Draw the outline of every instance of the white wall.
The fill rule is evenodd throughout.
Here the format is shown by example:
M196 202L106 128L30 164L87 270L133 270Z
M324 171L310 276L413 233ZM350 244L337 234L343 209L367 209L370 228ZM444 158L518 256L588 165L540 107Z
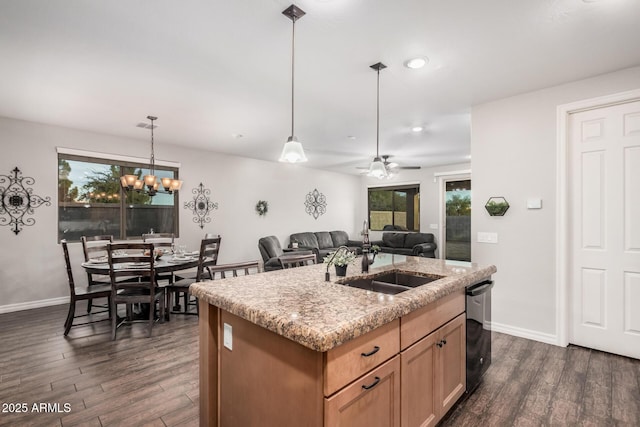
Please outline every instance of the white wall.
M493 264L497 266L493 296L493 322L496 329L513 334L555 343L557 339L556 307L556 255L555 251L556 221L556 112L559 105L586 99L640 88L640 66L604 75L476 106L472 109L472 136L471 143L473 178L472 204L475 208L472 217L472 233L485 231L498 233L498 244L472 243L473 260L481 264ZM483 205L490 196L503 196L509 201L510 208L504 217L491 217L476 207ZM526 200L532 197L543 198L542 210L526 210Z
M345 230L352 236L362 226L357 204L362 181L359 177L317 170L293 165L255 160L162 144L161 135L157 134L156 159L181 162L180 178L185 181L180 194L180 242L195 250L205 232L219 233L223 237L220 258L221 263L261 258L256 243L261 236L277 235L283 245L287 244L289 234L302 231ZM34 226L25 227L17 236L6 226L0 226L0 312L68 300L68 288L62 251L57 241L57 146L78 149L148 158L150 145L148 140L133 140L0 117L0 138L3 154L0 159L0 175L8 174L16 165L27 176L35 178L34 194L52 197L51 206L38 207L32 217L37 221ZM182 206L193 197L191 191L201 182L211 191L211 200L219 204L211 215L212 221L202 229L192 221L193 213ZM305 212L305 195L315 188L326 195L328 212L316 220ZM80 243L70 244L75 279L78 284L86 284L86 276L79 265L82 255ZM253 210L258 200L268 200L270 211L262 218ZM274 143L274 158L282 147Z
M368 209L367 190L370 187L403 185L420 183L420 231L434 234L438 249L436 252L436 258L439 254L438 229L430 229L430 224L439 224L440 216L440 184L438 180L434 181L434 174L471 169L470 163L463 163L451 165L441 166L416 170L402 170L395 176L389 179L381 180L374 178L363 176L362 181L362 187L360 198L362 207L361 212L362 219L360 225L367 216ZM370 235L371 240L378 240L382 238L382 231L372 231ZM472 189L474 184L472 176Z

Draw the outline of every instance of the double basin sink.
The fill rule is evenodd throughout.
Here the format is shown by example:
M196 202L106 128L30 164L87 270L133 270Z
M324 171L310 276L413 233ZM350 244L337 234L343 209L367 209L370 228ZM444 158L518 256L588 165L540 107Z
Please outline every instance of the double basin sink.
M365 278L346 278L336 283L346 286L393 295L412 289L443 278L445 276L433 275L418 275L392 271Z

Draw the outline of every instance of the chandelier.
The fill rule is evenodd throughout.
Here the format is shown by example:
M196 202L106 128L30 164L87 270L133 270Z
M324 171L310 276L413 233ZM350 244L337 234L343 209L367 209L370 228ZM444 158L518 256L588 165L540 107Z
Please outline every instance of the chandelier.
M155 176L154 134L154 122L158 118L154 116L146 116L151 122L151 151L149 167L149 174L144 176L143 179L139 179L137 175L131 174L124 175L120 177L121 186L126 191L144 192L150 196L156 195L161 185L166 193L171 194L176 191L180 190L183 182L180 180L167 177L159 178Z

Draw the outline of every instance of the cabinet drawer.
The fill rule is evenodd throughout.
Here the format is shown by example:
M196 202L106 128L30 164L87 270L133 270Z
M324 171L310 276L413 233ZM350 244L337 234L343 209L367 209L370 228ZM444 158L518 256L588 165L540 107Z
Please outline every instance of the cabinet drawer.
M400 331L400 345L403 350L435 330L460 314L465 311L465 301L464 288L438 300L401 318Z
M399 318L364 335L328 351L324 355L324 395L328 397L344 386L395 355L399 352L400 337L399 326Z
M400 423L400 356L395 357L356 381L330 398L325 398L324 411L324 426L329 427L342 426L346 427L355 426L386 426L399 427Z

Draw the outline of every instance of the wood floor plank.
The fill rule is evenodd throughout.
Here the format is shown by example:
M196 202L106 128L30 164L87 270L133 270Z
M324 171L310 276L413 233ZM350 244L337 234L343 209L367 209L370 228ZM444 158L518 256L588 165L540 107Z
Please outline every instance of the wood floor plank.
M197 317L175 315L170 322L154 324L152 338L146 338L146 325L137 324L120 330L116 341L110 340L110 325L104 322L72 329L68 337L63 336L63 326L67 311L65 305L0 315L0 402L22 400L30 403L71 403L71 413L44 413L0 414L0 426L93 426L114 425L137 426L197 426L199 422L198 343ZM440 426L560 426L569 425L592 426L640 426L640 361L573 346L562 348L494 332L492 364L476 391L464 399L443 422Z

